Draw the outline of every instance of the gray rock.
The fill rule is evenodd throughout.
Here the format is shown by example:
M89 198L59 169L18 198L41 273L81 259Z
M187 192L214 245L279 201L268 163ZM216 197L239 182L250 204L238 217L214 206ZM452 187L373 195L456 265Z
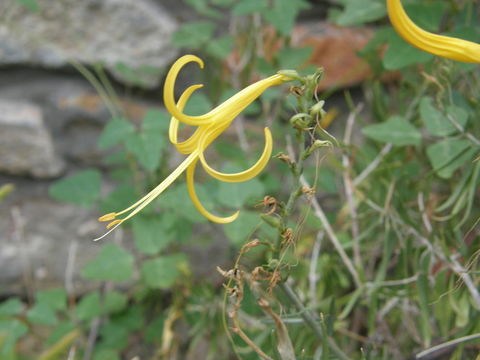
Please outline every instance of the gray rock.
M85 280L80 277L81 269L90 261L97 256L100 249L106 242L93 242L92 239L100 235L105 231L103 226L96 221L97 213L71 205L58 203L38 196L46 191L46 184L37 184L33 186L25 182L0 206L0 296L15 294L22 295L38 290L54 287L66 288L69 293L77 295L98 286L98 282ZM121 228L106 240L120 242L124 233Z
M60 1L38 0L40 11L32 12L18 4L9 10L10 2L0 3L0 13L7 13L7 18L0 23L0 64L24 64L54 68L65 66L73 62L77 62L89 65L101 63L119 79L128 83L137 82L129 69L133 69L144 86L153 86L158 83L160 75L159 70L174 59L178 52L169 45L171 35L177 26L175 19L159 5L149 0L64 0Z
M64 164L61 158L56 154L52 139L43 122L43 114L40 108L35 105L30 103L0 99L0 172L17 175L27 175L39 178L48 178L57 176L64 170Z

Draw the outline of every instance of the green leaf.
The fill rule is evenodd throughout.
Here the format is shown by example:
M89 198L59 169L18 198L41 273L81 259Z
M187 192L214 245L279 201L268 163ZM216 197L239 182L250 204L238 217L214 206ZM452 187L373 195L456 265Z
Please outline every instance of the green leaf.
M101 149L105 149L118 144L125 141L129 136L135 132L135 129L132 123L127 120L123 118L113 118L108 122L98 140L98 145Z
M119 360L121 359L117 351L110 349L99 349L95 351L93 355L93 360Z
M198 14L213 18L213 19L217 19L221 18L222 14L218 11L214 9L209 6L206 0L183 0L192 7Z
M40 7L37 1L38 0L16 0L17 2L18 3L24 6L29 10L33 12L38 12L40 9Z
M19 299L15 297L16 298L11 298L5 301L0 304L0 317L16 315L20 314L23 311L24 305Z
M423 97L420 103L420 114L423 121L426 126L429 133L433 136L443 137L458 132L457 128L454 125L445 115L434 106L432 97ZM447 112L462 128L465 126L468 119L468 113L460 107L453 105L447 108Z
M302 0L274 0L273 4L273 8L266 9L263 11L263 15L266 21L275 27L276 30L282 35L286 36L290 36L294 26L295 20L300 10L309 8L310 6L306 1Z
M216 5L222 7L226 7L230 6L235 2L238 0L210 0L213 5Z
M161 315L157 316L153 321L149 323L145 330L145 340L150 343L160 342L162 338L163 331L165 319L165 315Z
M165 139L169 128L169 124L171 116L164 111L156 109L151 109L146 112L142 124L142 131L145 133L151 133L157 136L157 135L165 137Z
M432 3L419 3L405 4L405 10L413 22L418 26L423 29L427 31L435 32L439 30L439 25L442 18L448 5L443 1L438 1L438 0Z
M126 306L128 302L128 299L126 295L117 291L113 290L109 292L105 295L105 296L103 304L104 307L103 312L106 313L117 313L123 310Z
M211 22L200 21L196 22L191 22L187 23L182 26L173 34L172 39L172 45L179 48L183 47L185 48L198 49L203 47L212 37L215 29L215 25Z
M388 47L385 53L382 61L384 66L387 70L394 70L401 69L410 65L424 63L433 59L434 57L432 54L425 52L414 47L405 41L392 30L391 30L388 43Z
M66 202L85 207L90 207L100 195L101 176L99 170L90 169L78 172L75 175L61 179L50 186L48 191L50 196L59 201Z
M27 317L30 322L43 325L54 325L58 322L54 310L48 304L44 303L36 303L27 313Z
M118 350L122 350L129 344L128 338L130 334L129 329L119 326L114 322L108 322L101 325L100 334L102 339L100 343L98 344L98 348L105 348Z
M174 233L170 229L171 225L166 217L160 215L150 216L146 216L136 216L133 220L133 232L136 246L138 250L146 254L152 255L157 253L164 249L174 238Z
M184 112L187 114L195 116L204 114L208 112L212 109L212 105L208 98L207 98L205 94L200 92L201 93L194 93L189 99L185 107Z
M53 310L57 311L61 311L67 309L67 292L63 289L52 289L48 290L39 291L35 297L37 303L41 303L49 305Z
M302 66L309 59L313 52L313 48L309 46L305 47L301 47L295 48L285 47L278 52L278 56L280 65L280 68L285 69L297 68Z
M450 178L453 175L454 171L470 160L475 150L470 142L471 141L460 139L445 139L445 140L438 142L427 147L427 155L434 170L439 177L446 179Z
M115 62L114 69L114 70L117 74L121 75L121 78L127 80L129 83L134 84L140 86L144 86L145 82L142 78L141 70L128 65L121 61Z
M430 346L431 334L431 330L430 321L431 317L430 312L430 305L429 295L431 292L428 282L428 269L430 258L429 253L423 253L420 259L420 269L417 280L417 286L419 299L420 309L420 329L422 333L425 340L425 346L428 347Z
M63 338L66 334L75 329L75 325L70 321L66 321L58 324L50 333L46 341L46 345L51 346L58 342L59 340Z
M170 116L164 112L156 109L151 109L146 114L143 120L141 133L131 133L126 140L126 147L128 151L132 153L143 167L150 172L154 171L159 167L163 150L167 144L167 138Z
M133 154L137 160L144 168L150 172L154 171L159 167L161 159L162 151L167 146L166 135L158 135L148 132L150 133L135 134L131 134L126 141L127 150Z
M245 15L257 13L261 12L266 9L268 8L268 4L267 0L243 0L239 2L231 9L231 13L235 15Z
M188 194L186 183L182 183L165 192L157 201L162 209L168 209L174 212L178 216L193 222L207 222L208 220L199 213L194 206ZM212 209L215 205L215 203L211 196L201 184L195 184L195 189L198 196L203 205L208 209Z
M262 221L256 213L247 211L241 211L240 215L234 222L224 225L223 229L227 237L237 246L239 246L248 241L248 238L253 230L257 228L257 226L261 225Z
M76 315L79 320L83 320L88 321L92 319L101 315L102 311L101 312L100 294L97 292L92 292L82 297L78 303L75 310Z
M133 305L128 307L123 313L113 315L112 318L117 325L125 328L131 331L135 331L139 330L143 327L145 322L143 313L142 308L137 305Z
M180 273L179 268L179 264L187 262L186 257L182 254L159 257L155 259L144 262L141 267L141 275L146 285L152 288L158 288L163 289L171 287L175 282Z
M107 243L100 251L97 257L90 262L82 269L81 274L85 279L90 279L106 281L121 282L129 280L133 273L133 256L125 250L117 245L112 243Z
M0 322L0 337L3 341L3 344L0 344L0 358L5 358L9 359L7 355L11 354L18 339L19 339L28 332L28 327L21 322L13 318L12 320Z
M135 191L134 187L129 184L122 184L108 194L101 204L101 208L102 212L108 213L114 211L119 211L129 206L135 202L139 199L139 195Z
M412 125L402 117L398 116L393 116L383 123L366 126L362 129L362 133L366 136L370 138L381 142L388 143L399 146L410 145L419 145L421 140L421 133Z
M217 58L222 59L226 58L232 51L234 47L235 42L235 38L231 35L227 35L222 37L211 40L207 45L205 49L208 54L212 56Z
M220 203L231 208L238 208L245 204L250 199L255 199L259 200L263 198L264 192L264 186L256 177L251 180L239 183L233 183L219 182L217 197ZM232 173L244 170L232 164L226 165L223 170L226 173Z
M348 0L345 5L345 9L343 11L336 19L336 23L341 26L350 26L359 25L368 22L378 20L382 18L386 15L386 11L385 2L382 0Z

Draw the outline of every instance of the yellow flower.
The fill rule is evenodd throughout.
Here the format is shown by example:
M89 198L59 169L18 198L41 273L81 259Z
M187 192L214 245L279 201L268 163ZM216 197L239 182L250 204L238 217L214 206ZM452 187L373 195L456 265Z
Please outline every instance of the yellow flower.
M396 30L407 42L420 49L439 56L463 62L472 63L480 62L480 44L461 39L434 34L426 31L422 29L413 23L404 10L400 0L387 0L387 8L390 19L393 26Z
M164 89L164 100L165 106L172 116L169 131L169 139L176 147L179 152L188 156L167 178L145 196L124 210L103 215L98 221L108 221L107 229L111 230L98 239L102 238L122 223L137 214L157 197L185 171L189 196L198 211L209 220L219 223L228 223L234 221L239 215L238 211L227 217L219 217L206 210L200 202L195 192L194 181L195 168L199 160L206 172L213 177L224 182L241 182L249 180L261 172L268 162L272 151L272 137L269 129L265 127L265 146L262 154L256 163L248 169L239 173L227 174L219 172L210 167L204 156L204 151L217 137L223 133L237 116L269 87L281 84L292 79L285 75L277 74L257 82L245 88L208 113L198 116L190 116L183 113L183 109L191 95L204 85L192 85L185 90L176 104L174 96L174 86L178 73L187 63L196 62L202 69L204 65L202 60L192 55L185 55L176 61L167 74ZM194 133L186 140L181 142L177 141L178 128L180 122L196 127ZM126 214L122 219L117 217Z

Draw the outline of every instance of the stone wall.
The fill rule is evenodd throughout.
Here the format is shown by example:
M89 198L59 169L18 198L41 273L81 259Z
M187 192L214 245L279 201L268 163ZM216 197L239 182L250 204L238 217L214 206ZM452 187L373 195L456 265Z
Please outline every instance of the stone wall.
M0 24L0 186L11 183L15 190L0 202L0 296L25 292L54 285L63 287L69 257L75 256L75 273L97 253L99 245L90 240L103 233L103 226L95 222L98 214L93 211L55 201L48 196L48 188L51 183L82 168L99 166L100 153L96 145L98 136L110 115L101 98L91 85L73 66L79 63L89 68L101 62L113 78L126 85L131 85L131 79L123 69L141 70L145 68L165 68L179 53L169 43L172 32L179 26L176 17L160 1L140 0L65 0L59 1L39 0L40 11L33 12L22 6L9 1L0 3L0 14L5 15ZM139 99L121 99L133 119L140 119L148 105ZM161 79L161 74L149 74L139 80L145 87L157 87ZM82 283L76 280L77 291L82 291ZM184 11L177 6L173 11Z

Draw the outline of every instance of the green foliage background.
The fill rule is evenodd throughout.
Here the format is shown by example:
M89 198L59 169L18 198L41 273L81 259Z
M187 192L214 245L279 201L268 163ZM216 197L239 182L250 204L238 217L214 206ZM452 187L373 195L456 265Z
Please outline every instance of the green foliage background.
M480 296L478 292L478 216L479 151L480 77L478 64L461 64L434 57L407 44L389 27L384 0L337 0L330 8L329 19L340 26L374 25L375 35L360 55L369 62L375 74L362 86L367 112L359 112L347 89L343 95L355 119L354 129L360 137L353 142L345 141L342 130L348 126L342 117L334 120L332 135L316 128L314 137L335 143L335 151L323 146L302 166L306 180L316 187L316 198L327 215L323 221L305 194L281 225L294 230L294 245L279 249L276 219L261 217L258 201L268 194L285 203L295 190L299 174L279 159L272 159L266 172L246 183L229 184L208 180L195 185L205 207L225 212L240 208L242 213L236 222L226 225L210 225L191 205L182 178L124 227L133 233L134 244L125 247L105 238L97 256L81 270L81 276L99 287L78 299L70 299L65 288L36 292L34 304L28 307L19 297L0 302L0 359L64 359L73 345L77 350L75 358L106 360L125 358L135 346L142 348L142 359L181 359L203 342L207 348L204 359L259 359L258 353L231 330L228 316L229 306L223 289L196 277L182 248L210 240L212 233L230 243L233 264L250 274L258 266L271 275L277 273L293 287L307 310L314 314L323 336L318 337L278 285L271 292L271 308L280 315L288 332L286 336L257 304L259 293L245 286L239 316L244 333L272 359L293 360L280 351L290 337L297 359L341 359L331 348L331 340L351 359L404 359L415 354L421 359L424 350L453 339L467 339L447 349L447 359L474 359L478 352ZM202 114L258 76L268 76L280 69L293 68L307 75L315 69L300 67L310 56L312 49L291 47L290 36L300 11L309 12L309 3L302 0L185 0L204 20L182 24L171 40L174 47L200 55L207 65L206 90L190 100L186 113ZM152 108L137 127L118 108L97 142L100 149L115 149L103 159L107 172L88 168L50 186L51 198L108 213L126 207L171 172L166 156L173 151L167 139L169 114ZM421 1L405 1L405 8L417 24L429 31L448 33L478 42L480 27L474 16L478 6L474 1ZM295 96L284 88L268 91L244 113L258 129L272 118L276 152L287 154L286 136L301 150L308 143L295 121L288 121L302 109ZM253 162L259 149L242 152L234 136L212 144L225 171L240 170ZM272 26L282 47L267 60L261 53L257 33L265 26ZM233 78L222 73L223 60L235 49L249 61ZM28 337L43 338L40 358L21 351L21 341ZM235 24L232 34L218 36L216 21L227 13ZM109 195L100 191L105 176L119 184ZM384 83L383 76L390 70L398 71L397 82ZM244 253L242 246L256 238L264 244ZM41 11L35 0L16 0L33 11ZM259 144L262 132L246 131L248 140ZM337 239L348 260L343 259L333 240ZM264 290L272 285L272 279L259 282ZM331 92L318 95L326 101L326 111ZM97 77L95 69L82 69ZM325 224L332 226L333 237Z

